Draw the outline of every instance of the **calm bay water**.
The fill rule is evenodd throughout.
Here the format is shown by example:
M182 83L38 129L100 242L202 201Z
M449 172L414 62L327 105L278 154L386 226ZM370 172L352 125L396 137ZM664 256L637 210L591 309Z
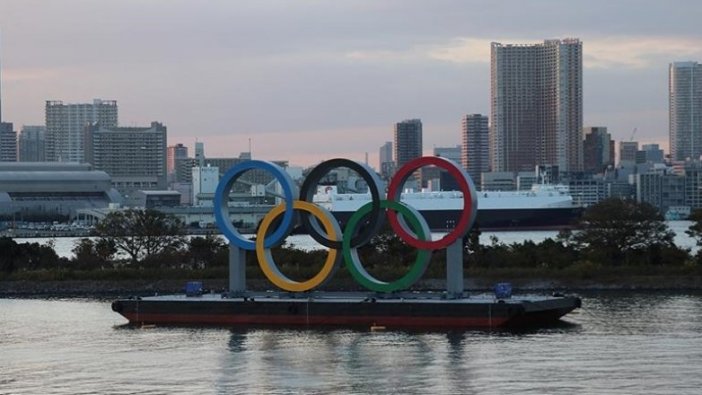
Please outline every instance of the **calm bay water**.
M497 231L491 232L485 231L480 234L480 243L486 245L491 243L491 238L496 238L499 242L507 244L529 240L536 242L540 242L548 238L556 238L558 231L543 230L539 231L528 231L518 230L516 231ZM19 243L34 242L42 244L52 243L59 256L68 257L73 257L72 249L80 238L67 237L65 238L27 238L29 239L18 238L14 239ZM693 222L687 221L668 221L669 228L675 233L675 242L679 247L688 248L695 252L698 248L694 240L685 234L685 232ZM287 243L291 244L306 250L323 248L310 237L306 235L292 235L287 238ZM443 234L434 234L435 238L443 237Z
M678 294L583 294L583 308L565 318L563 326L520 333L497 331L435 332L431 333L352 331L348 330L167 328L135 329L122 325L127 321L111 311L109 301L0 299L0 394L75 394L102 393L125 394L196 394L387 393L418 394L549 394L699 394L702 383L702 295Z

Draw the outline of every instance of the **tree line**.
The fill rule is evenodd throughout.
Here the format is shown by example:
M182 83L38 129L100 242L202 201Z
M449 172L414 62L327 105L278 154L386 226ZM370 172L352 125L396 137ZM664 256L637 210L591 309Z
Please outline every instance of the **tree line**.
M480 229L474 228L464 239L464 266L472 269L535 268L543 270L559 270L585 265L600 267L665 266L702 265L702 251L692 254L690 250L676 246L673 241L674 235L656 208L650 204L614 198L605 200L587 209L573 230L562 230L557 237L538 242L528 241L504 245L495 239L486 244L479 243ZM219 274L225 275L228 256L228 246L222 238L214 235L191 237L185 235L185 226L178 219L155 210L128 209L109 213L96 227L94 237L80 239L74 245L72 258L59 257L51 244L25 243L20 245L10 238L0 238L0 275L39 270L107 271L122 269L139 270L152 269L207 270L217 269ZM368 271L378 277L391 279L403 274L414 259L415 249L407 246L391 232L382 232L358 252ZM274 249L274 256L282 271L293 278L307 278L317 272L326 256L326 250L303 251L293 246L288 245ZM702 247L702 211L694 211L691 217L692 224L686 232ZM434 251L428 277L440 277L444 268L445 251ZM247 270L251 277L262 276L255 262L255 254L249 252Z

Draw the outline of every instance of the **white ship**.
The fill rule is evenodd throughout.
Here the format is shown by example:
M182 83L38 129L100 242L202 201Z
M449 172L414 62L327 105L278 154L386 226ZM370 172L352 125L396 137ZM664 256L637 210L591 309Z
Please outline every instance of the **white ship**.
M478 191L478 216L475 224L482 230L497 229L558 229L572 226L574 221L581 215L583 208L575 204L566 185L553 185L536 184L528 191ZM413 207L422 213L432 230L437 231L449 230L453 228L458 218L458 212L463 209L463 194L459 191L426 192L402 192L401 201ZM314 198L314 202L329 210L343 223L359 208L371 200L371 195L367 193L338 193L337 186L319 186Z

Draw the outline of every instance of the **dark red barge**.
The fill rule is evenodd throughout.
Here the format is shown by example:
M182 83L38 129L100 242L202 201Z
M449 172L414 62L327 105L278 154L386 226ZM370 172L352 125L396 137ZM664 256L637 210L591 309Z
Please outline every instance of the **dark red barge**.
M209 294L193 297L179 295L121 299L113 302L112 309L127 318L132 325L143 325L250 326L331 327L337 326L362 328L383 327L389 329L427 329L512 328L549 325L555 323L565 315L581 305L580 298L567 296L497 299L489 296L466 297L457 299L446 299L436 293L409 293L394 297L376 297L354 293L320 293L307 296L272 292L268 293L250 293L246 296L228 297L216 294Z

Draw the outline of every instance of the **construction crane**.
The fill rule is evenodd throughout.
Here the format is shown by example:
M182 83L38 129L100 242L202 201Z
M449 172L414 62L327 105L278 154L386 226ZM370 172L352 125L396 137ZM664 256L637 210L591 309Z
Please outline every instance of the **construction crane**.
M632 132L630 138L629 142L633 141L635 135L637 131L637 127L635 127Z

